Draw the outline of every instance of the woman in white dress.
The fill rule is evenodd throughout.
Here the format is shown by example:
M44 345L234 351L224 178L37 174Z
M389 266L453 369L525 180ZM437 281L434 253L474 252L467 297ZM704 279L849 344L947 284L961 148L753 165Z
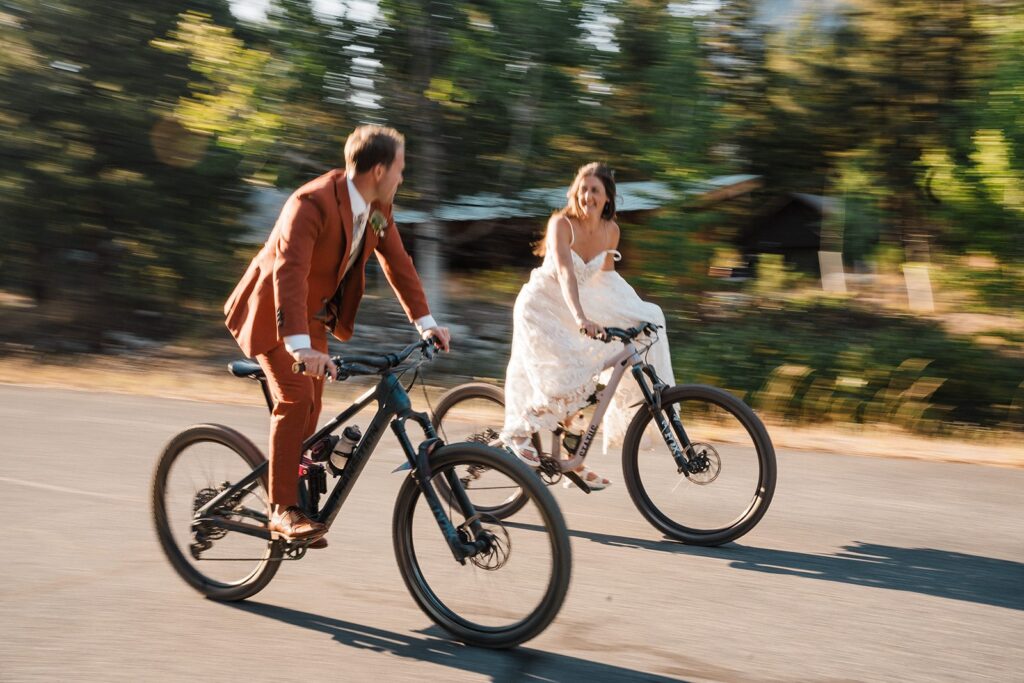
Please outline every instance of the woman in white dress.
M618 342L604 343L593 338L604 327L630 327L646 321L665 326L664 314L657 305L643 301L613 267L622 256L617 250L621 231L615 221L615 184L610 169L601 163L590 163L580 168L568 192L567 207L554 213L548 221L545 237L535 252L544 259L521 290L515 303L512 348L505 383L505 420L501 439L518 458L535 467L540 461L529 437L534 433L554 430L585 407L596 388L605 361L622 349ZM632 415L629 406L642 399L638 386L630 377L623 377L603 421L604 448L622 441ZM666 330L662 330L648 357L662 381L674 385ZM583 466L579 472L592 490L604 489L612 482Z

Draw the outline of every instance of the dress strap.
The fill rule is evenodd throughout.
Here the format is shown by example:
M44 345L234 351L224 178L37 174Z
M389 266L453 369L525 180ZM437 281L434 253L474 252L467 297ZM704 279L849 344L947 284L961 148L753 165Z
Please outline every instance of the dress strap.
M612 249L610 250L606 250L606 253L612 254L613 261L617 262L622 260L622 254L617 250Z

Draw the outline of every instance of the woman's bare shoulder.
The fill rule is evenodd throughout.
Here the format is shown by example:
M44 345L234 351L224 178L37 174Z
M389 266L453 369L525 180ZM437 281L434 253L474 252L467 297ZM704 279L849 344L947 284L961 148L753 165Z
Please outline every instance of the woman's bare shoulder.
M620 238L620 229L618 225L615 221L609 221L609 249L613 249L617 248Z

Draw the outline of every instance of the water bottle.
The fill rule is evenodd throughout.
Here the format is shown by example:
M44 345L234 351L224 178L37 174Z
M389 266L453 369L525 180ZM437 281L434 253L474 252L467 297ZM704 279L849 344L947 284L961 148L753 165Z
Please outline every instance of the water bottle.
M566 431L563 435L562 440L562 444L567 453L571 456L574 456L579 447L582 437L582 432Z
M574 456L578 449L582 440L583 432L583 427L585 419L582 413L578 413L563 424L563 430L562 443L563 447L570 456Z
M362 436L360 428L356 425L350 425L343 430L341 437L337 443L330 456L329 461L332 471L337 476L343 470L348 459L351 455Z

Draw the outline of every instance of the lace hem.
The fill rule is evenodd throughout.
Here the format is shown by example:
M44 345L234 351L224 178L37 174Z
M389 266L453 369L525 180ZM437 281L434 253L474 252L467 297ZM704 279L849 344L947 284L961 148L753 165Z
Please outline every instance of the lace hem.
M556 430L563 419L578 412L589 404L590 397L595 393L598 382L597 378L592 378L579 389L569 393L554 397L545 397L545 404L530 406L513 424L507 425L500 435L502 440L506 442L512 438L528 437L534 433L552 431Z

